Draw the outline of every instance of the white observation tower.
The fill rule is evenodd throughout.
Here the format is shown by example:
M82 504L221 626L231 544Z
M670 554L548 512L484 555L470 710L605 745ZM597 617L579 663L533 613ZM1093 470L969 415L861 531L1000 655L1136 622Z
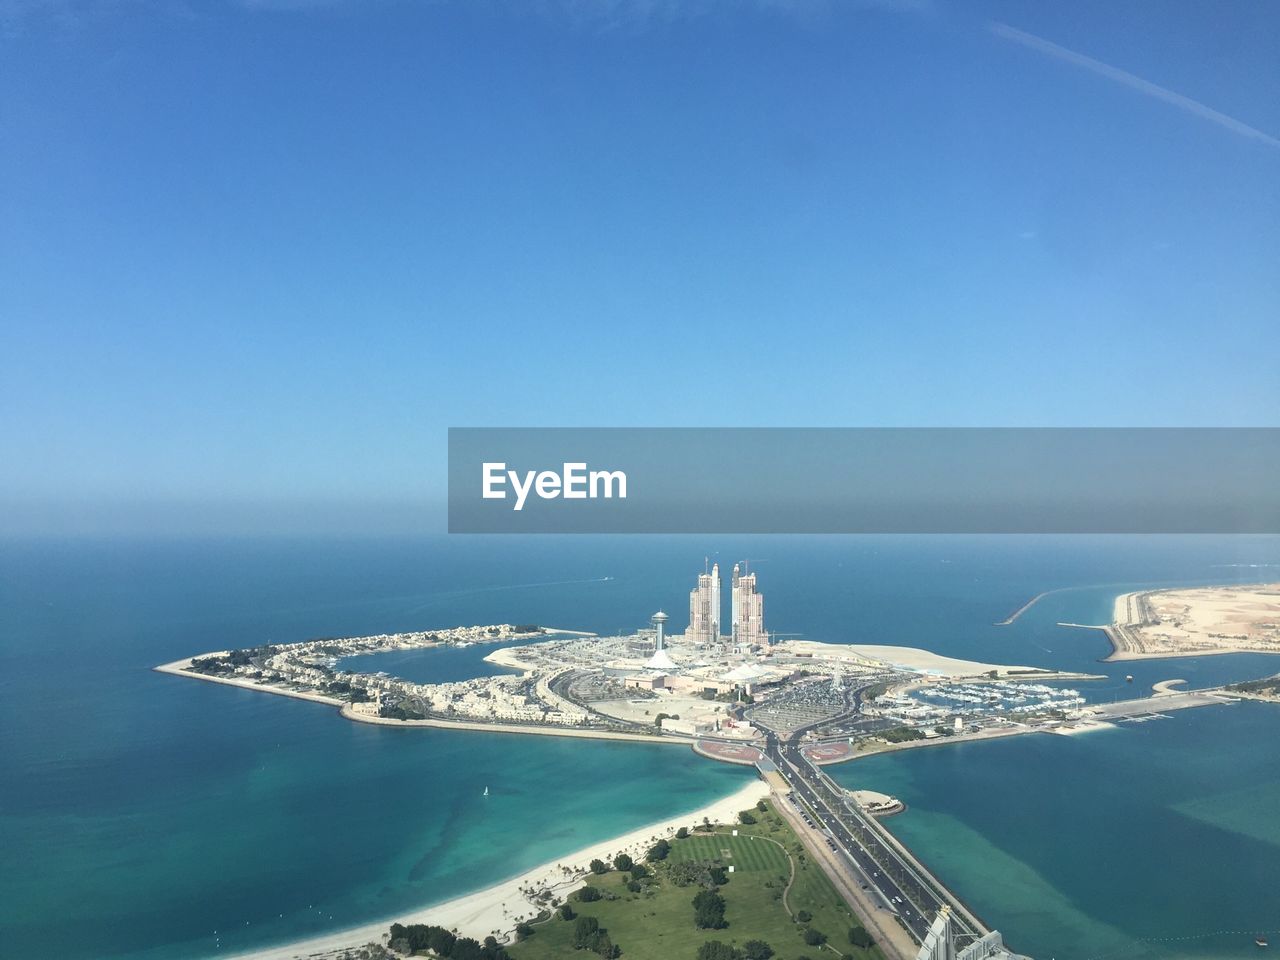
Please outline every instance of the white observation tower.
M651 622L654 628L656 645L654 654L645 665L646 669L657 670L673 670L676 666L667 653L664 646L664 637L665 627L668 617L664 612L659 611L651 617Z

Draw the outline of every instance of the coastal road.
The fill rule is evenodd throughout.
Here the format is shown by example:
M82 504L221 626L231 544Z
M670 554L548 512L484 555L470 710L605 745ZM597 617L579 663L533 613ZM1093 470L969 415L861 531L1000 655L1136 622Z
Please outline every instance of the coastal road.
M836 870L839 880L866 894L868 902L893 915L895 921L919 944L941 906L949 903L956 911L957 931L975 938L987 930L920 864L847 799L843 791L802 753L802 739L807 732L852 718L860 713L865 692L887 678L879 676L867 679L850 690L846 701L848 709L838 716L825 718L780 734L769 731L764 752L791 789L792 802L805 825L816 834L829 853L828 864Z
M839 885L865 893L865 900L893 918L891 922L900 925L916 943L922 941L936 913L945 903L955 910L956 929L962 937L975 938L986 932L986 928L913 858L846 798L843 792L802 754L800 742L769 737L765 752L790 788L795 812L832 856L826 858L828 866L837 870Z
M802 756L798 746L781 746L778 753L785 771L783 775L792 786L795 795L819 817L813 828L825 833L825 839L859 885L875 892L884 908L894 914L917 943L923 939L933 918L941 907L950 901L937 882L901 854L861 812L847 803L842 793ZM973 927L960 914L962 932L973 932Z
M805 821L799 806L788 801L788 792L774 792L774 802L778 813L788 822L807 848L812 859L827 875L838 892L853 909L855 914L875 940L887 960L914 960L918 952L918 945L905 926L899 923L897 914L888 907L882 895L863 880L856 879L857 874L843 858L847 856L828 847L825 834L809 826Z

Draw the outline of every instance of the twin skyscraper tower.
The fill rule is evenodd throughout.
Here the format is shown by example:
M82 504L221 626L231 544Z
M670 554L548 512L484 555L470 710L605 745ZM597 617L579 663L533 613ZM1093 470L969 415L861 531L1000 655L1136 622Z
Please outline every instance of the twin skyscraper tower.
M768 639L763 620L763 596L757 591L756 574L744 572L745 563L734 565L731 580L731 626L730 639L734 647L758 645L767 645ZM696 586L690 593L690 619L686 640L697 645L715 645L723 642L722 621L721 580L717 563L698 577Z

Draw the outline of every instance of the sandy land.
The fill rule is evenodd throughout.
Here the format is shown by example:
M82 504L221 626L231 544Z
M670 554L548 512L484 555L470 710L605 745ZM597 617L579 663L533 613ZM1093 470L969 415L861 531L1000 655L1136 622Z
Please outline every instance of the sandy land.
M831 644L812 641L792 641L785 645L794 653L810 653L820 658L863 662L877 661L908 670L938 676L958 677L987 674L994 670L1003 675L1015 671L1021 673L1039 669L1034 667L991 664L951 658L922 649L895 645Z
M1113 653L1106 659L1113 661L1249 652L1280 653L1280 583L1218 586L1128 593L1118 596L1114 602L1112 623L1104 629L1113 646Z
M190 671L191 657L154 667L154 671L318 703L339 708L339 712L344 718L357 722L401 728L434 728L497 733L530 734L545 736L564 736L591 739L630 741L691 746L693 739L669 734L657 736L562 727L492 723L476 721L453 721L440 719L408 720L404 721L355 712L349 702L322 694L255 682L250 680L214 676ZM202 654L201 656L213 656L219 654Z
M597 843L540 866L481 891L409 913L281 947L260 950L236 955L237 960L297 960L321 957L369 943L380 943L392 922L437 924L481 940L495 931L510 932L519 920L534 917L539 910L522 891L550 889L562 898L566 892L581 885L591 859L608 859L624 851L639 860L658 837L671 837L680 826L694 827L706 817L716 823L735 823L739 811L750 807L770 793L764 781L754 780L735 793L705 807L663 820L601 843Z
M528 663L518 657L519 647L503 647L495 650L486 655L484 661L519 671L527 676L531 671Z
M1097 720L1075 720L1070 723L1048 729L1045 732L1063 736L1073 736L1102 730L1115 729L1115 724Z

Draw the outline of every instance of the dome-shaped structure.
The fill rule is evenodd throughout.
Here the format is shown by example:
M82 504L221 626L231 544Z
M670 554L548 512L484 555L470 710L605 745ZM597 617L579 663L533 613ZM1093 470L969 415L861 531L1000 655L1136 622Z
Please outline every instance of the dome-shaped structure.
M677 669L676 664L670 658L665 649L658 649L654 654L645 664L645 669L652 670L671 671Z

